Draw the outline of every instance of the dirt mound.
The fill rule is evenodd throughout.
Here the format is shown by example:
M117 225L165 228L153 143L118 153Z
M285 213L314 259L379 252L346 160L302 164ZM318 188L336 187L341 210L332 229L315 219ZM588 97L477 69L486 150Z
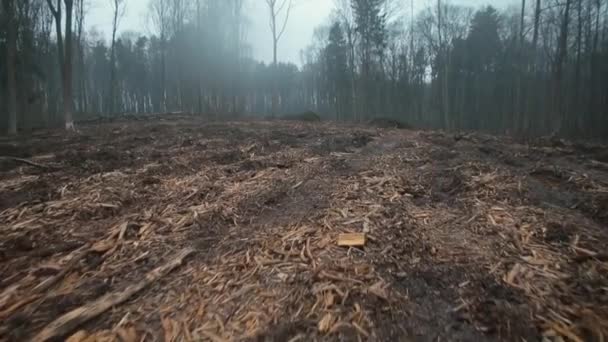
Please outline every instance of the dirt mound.
M404 129L412 129L411 125L408 124L395 119L385 118L375 118L369 121L368 120L368 125L379 128L383 128Z
M312 122L319 122L321 121L321 117L316 113L312 111L307 111L302 113L287 115L282 117L283 120L297 121Z

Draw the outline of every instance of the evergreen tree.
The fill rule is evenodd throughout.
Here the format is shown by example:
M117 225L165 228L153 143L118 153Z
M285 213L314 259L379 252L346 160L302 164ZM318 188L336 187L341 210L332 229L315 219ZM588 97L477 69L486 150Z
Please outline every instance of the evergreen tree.
M331 27L328 40L328 44L325 49L326 66L327 70L326 76L328 83L328 91L331 104L333 104L337 120L343 118L347 107L348 85L347 46L343 31L339 22L335 22Z
M361 76L362 80L361 85L363 95L361 99L363 102L361 105L364 115L373 115L378 110L378 106L374 106L370 101L370 97L378 98L378 96L373 96L374 92L380 89L372 84L374 68L374 64L377 65L378 73L382 68L382 59L386 44L387 35L386 30L386 15L382 10L382 0L352 0L352 6L355 17L356 31L360 37L360 45L362 60L361 68L362 72Z
M489 6L477 12L472 20L470 30L467 39L467 50L476 52L467 54L467 65L468 73L471 78L467 83L471 88L468 94L470 94L469 103L469 114L473 114L473 116L481 127L487 129L496 129L501 123L502 118L498 112L492 108L496 106L496 97L494 96L500 86L499 82L496 82L496 72L502 50L502 44L498 33L499 27L499 19L496 11L493 7Z
M474 17L471 23L471 28L467 40L469 51L475 51L475 54L472 54L468 57L471 68L477 71L494 71L498 58L501 52L502 46L498 32L499 28L499 21L497 12L491 5L484 9L477 12Z

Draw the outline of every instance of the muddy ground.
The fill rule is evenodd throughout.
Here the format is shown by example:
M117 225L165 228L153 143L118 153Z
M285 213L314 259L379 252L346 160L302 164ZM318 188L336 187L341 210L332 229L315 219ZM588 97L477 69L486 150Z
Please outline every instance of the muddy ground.
M604 340L608 333L608 154L605 147L546 139L527 144L503 137L290 121L210 123L187 117L159 117L143 120L80 125L78 133L47 131L0 141L0 155L24 158L40 166L0 159L0 340L23 341L41 337L40 331L62 315L145 280L146 274L188 247L194 250L179 266L126 299L80 324L62 331L57 337L80 341L108 340L141 341L248 340L252 341L367 340L395 341L494 340ZM363 248L337 247L336 238L344 232L365 232L368 240Z

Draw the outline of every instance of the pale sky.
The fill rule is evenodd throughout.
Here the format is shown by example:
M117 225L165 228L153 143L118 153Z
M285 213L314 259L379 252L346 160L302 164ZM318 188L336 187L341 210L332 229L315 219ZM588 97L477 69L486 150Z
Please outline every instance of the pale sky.
M287 61L300 64L300 51L312 42L314 29L320 25L326 23L334 7L334 0L294 0L297 4L292 11L285 33L280 42L278 54L280 61ZM247 38L253 49L253 57L259 60L272 61L272 41L268 24L268 11L264 0L248 0L246 6L246 13L251 25ZM125 16L120 24L119 31L134 31L147 34L149 33L146 17L147 6L148 0L125 0L127 4ZM90 6L86 20L89 27L95 27L108 37L111 30L112 14L111 0L90 0ZM503 9L506 5L517 4L520 0L451 0L451 2L475 7L490 4ZM434 0L415 0L415 12L437 2ZM403 0L407 13L409 13L409 7L410 0Z

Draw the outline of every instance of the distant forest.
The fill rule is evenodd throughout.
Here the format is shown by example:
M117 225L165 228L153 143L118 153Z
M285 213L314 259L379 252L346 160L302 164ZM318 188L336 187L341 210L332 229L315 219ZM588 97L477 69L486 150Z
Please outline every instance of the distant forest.
M40 127L63 125L72 129L72 122L95 117L111 117L126 114L181 112L198 113L210 119L253 117L278 117L290 113L314 111L326 119L361 122L377 117L396 119L416 127L458 130L475 130L522 135L560 134L566 136L592 138L608 137L608 0L522 0L517 8L501 11L489 6L474 8L456 5L447 0L438 0L412 16L410 0L335 0L336 8L327 23L317 29L310 46L301 52L302 66L282 62L277 50L291 15L297 15L291 0L149 0L148 18L151 35L128 33L118 34L126 0L108 0L113 6L113 29L108 36L85 30L90 9L86 0L0 0L0 130L10 133ZM266 64L253 59L247 36L249 18L246 9L249 1L257 1L269 11L268 39L274 41L274 61Z

